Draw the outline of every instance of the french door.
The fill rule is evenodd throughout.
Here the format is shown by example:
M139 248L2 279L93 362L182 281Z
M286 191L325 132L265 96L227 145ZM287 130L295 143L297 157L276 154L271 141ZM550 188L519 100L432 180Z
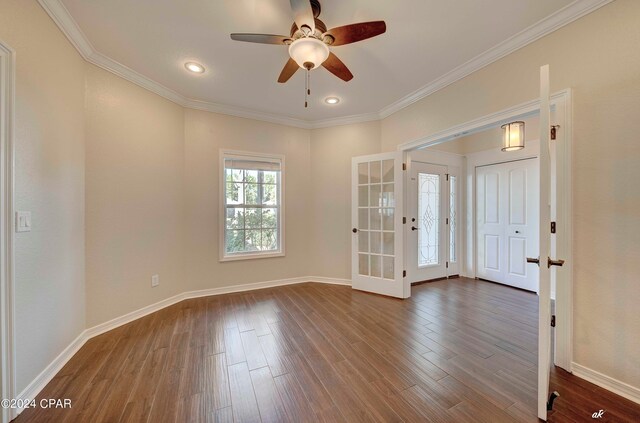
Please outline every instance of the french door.
M400 298L410 297L410 287L403 275L404 266L403 253L403 189L402 152L393 152L352 158L352 285L354 289Z
M412 161L410 174L408 208L408 245L410 249L407 256L407 262L409 281L414 282L433 280L459 274L458 265L458 210L460 202L459 178L457 172L452 172L449 166Z
M527 262L537 264L539 268L539 299L538 370L538 417L546 422L549 393L549 382L551 359L551 272L553 266L562 266L565 261L551 259L551 204L557 204L556 191L551 189L551 173L558 174L551 166L557 166L557 161L551 162L551 122L550 87L549 65L544 65L540 71L540 190L539 213L539 246L538 257L527 257Z

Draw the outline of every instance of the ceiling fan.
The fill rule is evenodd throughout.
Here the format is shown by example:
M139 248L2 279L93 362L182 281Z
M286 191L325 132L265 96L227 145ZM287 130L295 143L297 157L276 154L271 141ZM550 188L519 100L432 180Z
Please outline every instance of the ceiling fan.
M231 34L231 39L238 41L288 46L290 58L284 67L278 79L278 83L285 83L292 77L299 68L305 69L307 74L305 95L309 95L308 78L308 72L322 66L337 77L345 81L350 81L354 76L342 61L335 54L331 52L329 48L353 43L377 36L386 32L386 25L384 21L376 21L352 24L330 29L318 18L321 12L321 6L319 0L290 0L294 20L289 36L262 34L238 33Z

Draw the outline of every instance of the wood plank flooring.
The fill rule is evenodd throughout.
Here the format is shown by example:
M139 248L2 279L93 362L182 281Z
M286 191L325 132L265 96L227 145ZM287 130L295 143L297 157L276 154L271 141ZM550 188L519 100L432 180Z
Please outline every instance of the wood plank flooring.
M41 392L39 398L71 398L72 409L27 409L14 421L18 423L35 422L416 422L536 422L537 299L536 295L491 283L463 278L414 286L412 299L402 301L355 291L347 287L310 283L185 301L90 340ZM552 389L561 392L549 421L568 422L591 421L591 414L601 409L606 410L601 421L640 421L640 406L559 370L552 370Z

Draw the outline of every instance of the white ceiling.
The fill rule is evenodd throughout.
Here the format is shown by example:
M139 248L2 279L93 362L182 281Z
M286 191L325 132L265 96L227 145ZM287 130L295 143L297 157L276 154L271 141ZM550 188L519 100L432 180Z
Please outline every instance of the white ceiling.
M321 0L323 10L320 17L329 28L357 22L383 19L387 24L387 33L359 43L331 48L356 76L347 84L322 69L311 71L312 100L308 109L304 108L304 72L300 71L286 84L278 84L276 80L288 57L287 47L236 42L228 38L231 32L271 33L287 35L292 22L288 0L61 0L92 47L105 60L112 59L186 98L305 121L319 121L347 116L375 114L464 64L567 6L573 0L409 0L399 1L377 0ZM185 71L183 64L191 60L205 64L207 73L195 76ZM321 101L332 94L342 99L338 106L327 106Z

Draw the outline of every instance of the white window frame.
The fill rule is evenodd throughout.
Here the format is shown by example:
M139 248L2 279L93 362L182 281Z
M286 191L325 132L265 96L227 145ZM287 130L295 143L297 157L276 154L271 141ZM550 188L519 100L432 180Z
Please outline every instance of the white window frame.
M222 262L255 259L260 259L285 256L285 156L281 155L241 151L221 149L219 156L219 214L218 218L219 222L219 261ZM225 245L226 233L226 186L225 161L231 159L269 162L280 161L280 174L278 226L279 250L266 252L254 252L227 254Z

